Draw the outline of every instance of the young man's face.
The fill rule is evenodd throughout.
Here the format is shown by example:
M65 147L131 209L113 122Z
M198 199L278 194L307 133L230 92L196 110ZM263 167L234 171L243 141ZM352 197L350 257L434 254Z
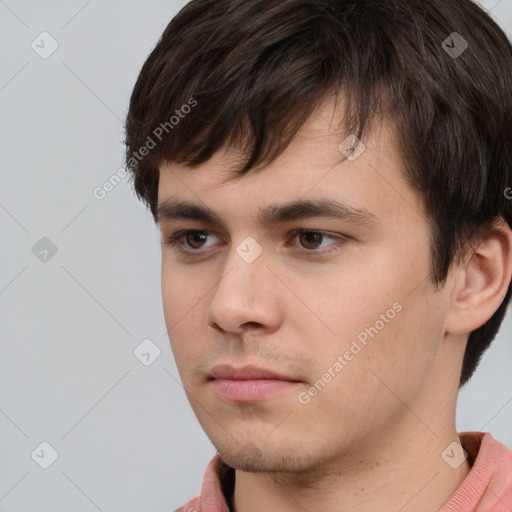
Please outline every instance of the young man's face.
M334 131L330 124L333 104L327 103L310 119L280 158L264 170L249 173L240 179L223 182L237 161L232 153L221 152L196 170L173 164L161 166L158 202L185 201L213 210L222 223L193 220L161 220L162 239L185 230L208 232L203 236L182 237L186 257L171 245L162 245L162 287L165 318L180 377L197 418L223 459L231 466L249 471L302 471L341 457L359 462L378 445L403 447L417 431L433 437L450 423L465 343L446 343L444 324L449 305L450 279L446 288L436 293L429 281L429 231L420 196L404 181L402 164L390 126L383 125L363 141L367 149L353 161L344 157L338 146L349 134ZM368 218L318 216L265 225L258 220L260 210L293 202L322 200L337 202L371 213ZM259 394L258 382L251 387L212 380L210 374L215 366L225 364L238 368L253 365L282 374L297 382L277 385L266 395ZM294 234L300 228L314 233Z

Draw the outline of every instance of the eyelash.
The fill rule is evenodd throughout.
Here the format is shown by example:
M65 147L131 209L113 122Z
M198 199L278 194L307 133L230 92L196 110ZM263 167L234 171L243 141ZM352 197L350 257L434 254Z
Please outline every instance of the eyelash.
M338 240L336 243L330 245L331 249L326 250L304 249L297 249L297 251L307 258L328 254L336 250L347 241L347 237L340 235L334 235L321 231L301 228L296 230L291 233L293 239L299 235L305 233L311 233L320 234L327 238ZM199 256L202 250L201 249L189 250L183 248L183 244L179 241L188 235L200 233L201 234L211 234L207 231L199 230L187 230L185 231L181 231L165 238L164 244L171 246L184 256L189 257Z

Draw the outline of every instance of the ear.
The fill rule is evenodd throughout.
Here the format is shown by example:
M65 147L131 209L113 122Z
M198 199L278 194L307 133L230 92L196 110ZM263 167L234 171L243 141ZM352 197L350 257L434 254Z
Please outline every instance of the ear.
M459 263L453 270L453 287L449 309L445 323L445 332L452 334L466 334L478 328L488 321L502 303L511 281L512 273L512 232L509 225L501 218L498 223L478 240L476 247L472 246L463 259L463 263Z

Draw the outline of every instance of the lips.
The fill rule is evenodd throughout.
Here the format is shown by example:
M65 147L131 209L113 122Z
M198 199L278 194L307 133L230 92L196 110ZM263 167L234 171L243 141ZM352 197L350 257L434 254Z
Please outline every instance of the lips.
M261 402L278 397L296 388L301 381L297 380L290 376L263 368L251 365L238 368L228 365L220 365L214 367L211 371L209 376L210 380L209 384L216 395L222 399L231 403L238 404L252 402Z
M239 368L228 365L218 365L213 368L210 373L210 377L214 379L245 380L253 380L268 379L288 381L294 382L298 382L300 381L290 376L289 376L260 367L249 365Z

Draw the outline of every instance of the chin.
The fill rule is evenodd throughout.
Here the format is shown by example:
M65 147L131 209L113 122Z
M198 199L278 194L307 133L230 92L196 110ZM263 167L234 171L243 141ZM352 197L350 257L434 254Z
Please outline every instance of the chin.
M226 449L218 448L218 451L223 461L230 466L241 471L254 472L269 471L263 466L266 466L263 452L252 442L247 442L240 447L235 451L233 446L230 446Z
M222 460L231 467L244 472L259 473L290 473L299 474L310 470L312 462L304 452L303 448L298 454L288 447L270 447L260 448L250 441L238 447L231 445L216 448Z

